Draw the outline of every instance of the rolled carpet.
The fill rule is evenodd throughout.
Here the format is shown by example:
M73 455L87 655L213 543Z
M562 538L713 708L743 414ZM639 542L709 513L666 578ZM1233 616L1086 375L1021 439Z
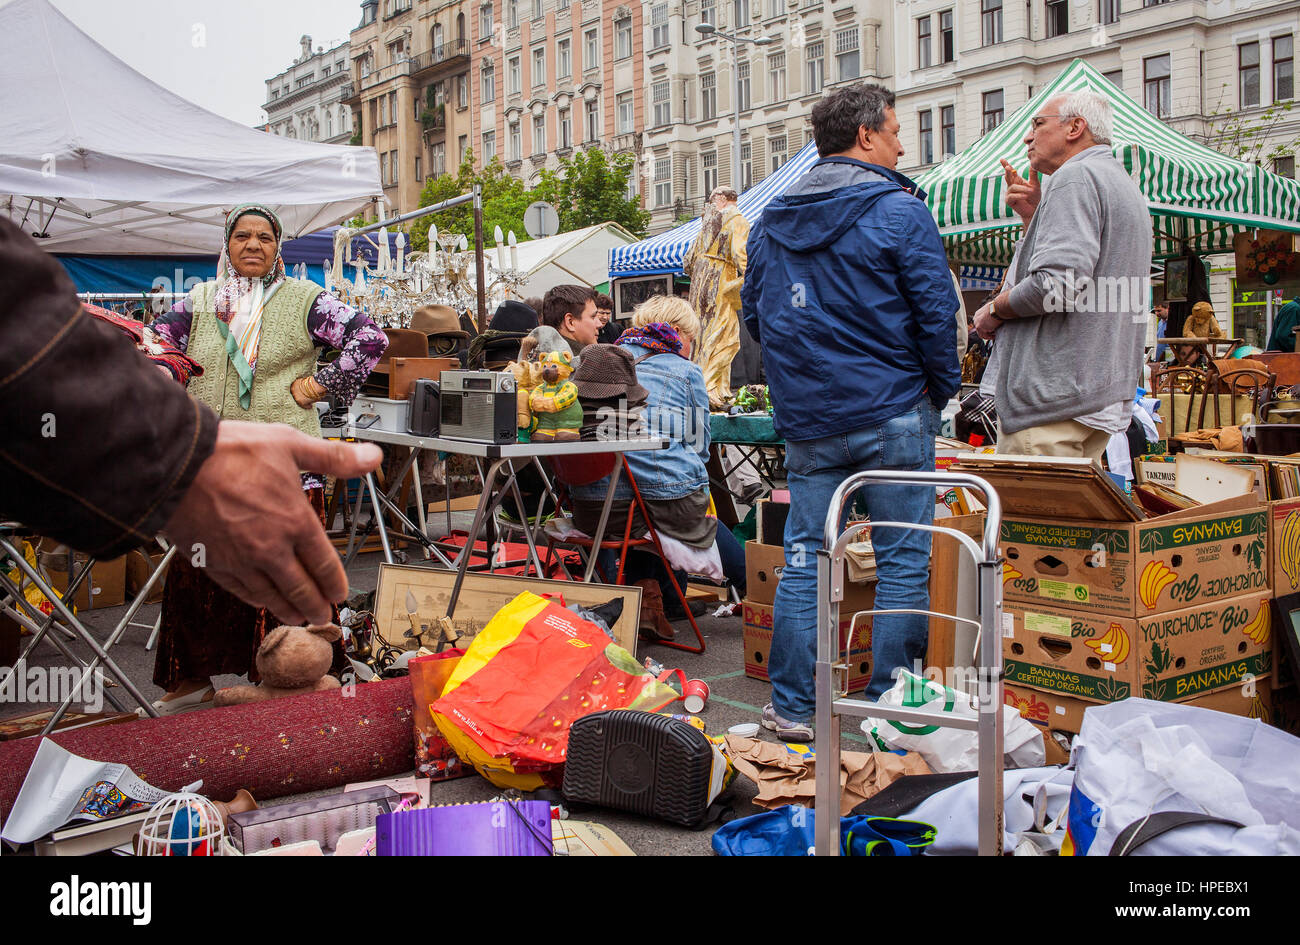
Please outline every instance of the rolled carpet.
M216 800L229 800L239 788L246 788L259 800L340 787L350 782L383 778L414 769L411 684L404 677L318 693L193 712L176 716L56 733L50 737L63 748L86 759L124 764L145 782L171 792L202 778L201 793ZM33 737L0 743L0 824L7 818L41 739Z

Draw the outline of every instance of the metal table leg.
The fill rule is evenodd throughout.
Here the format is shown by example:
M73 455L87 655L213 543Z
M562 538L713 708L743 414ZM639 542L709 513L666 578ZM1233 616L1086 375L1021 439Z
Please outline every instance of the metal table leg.
M583 579L584 583L590 583L595 568L607 525L623 463L621 458L614 463L607 492L598 522L596 533L593 537L592 550L588 560ZM633 511L630 506L627 515L632 515Z

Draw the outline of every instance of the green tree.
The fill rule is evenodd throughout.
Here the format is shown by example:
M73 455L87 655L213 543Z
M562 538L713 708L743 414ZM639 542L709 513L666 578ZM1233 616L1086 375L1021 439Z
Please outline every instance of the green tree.
M1234 108L1223 101L1229 90L1225 83L1220 93L1219 104L1207 117L1211 120L1210 146L1232 158L1257 164L1268 170L1273 170L1273 162L1280 158L1295 155L1300 146L1300 135L1291 116L1295 103L1291 101L1278 102L1259 110Z
M495 157L479 172L475 172L473 150L468 149L455 175L447 174L427 180L420 196L419 207L425 207L471 192L475 183L482 185L485 247L492 247L494 228L499 225L504 233L513 229L518 237L526 238L523 223L524 211L533 200L540 199L529 192L522 181L506 173L499 159ZM467 203L412 221L410 225L411 248L416 251L428 251L428 231L431 224L436 225L440 232L463 234L473 245L473 203Z
M641 208L639 198L627 198L628 182L636 172L636 158L625 152L610 156L601 148L590 148L561 160L559 168L554 171L542 171L541 182L534 192L536 199L545 199L555 204L559 217L559 232L565 232L606 222L617 222L638 237L646 236L651 214Z

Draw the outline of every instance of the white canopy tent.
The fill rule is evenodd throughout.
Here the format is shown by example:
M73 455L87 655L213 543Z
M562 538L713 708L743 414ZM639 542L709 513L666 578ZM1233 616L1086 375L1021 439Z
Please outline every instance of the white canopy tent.
M528 278L518 292L522 297L541 296L552 287L563 284L580 284L591 288L607 280L609 251L613 248L636 243L637 237L617 223L608 222L517 245L519 270Z
M375 150L286 139L255 130L203 110L139 74L87 36L45 0L14 0L0 8L0 85L7 93L0 115L0 211L53 252L95 254L212 254L220 246L225 212L243 202L260 202L279 214L290 239L347 219L382 195Z

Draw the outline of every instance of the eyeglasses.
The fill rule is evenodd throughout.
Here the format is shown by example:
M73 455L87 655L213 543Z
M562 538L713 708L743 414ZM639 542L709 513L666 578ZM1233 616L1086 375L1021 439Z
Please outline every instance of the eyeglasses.
M1058 114L1049 114L1047 115L1038 115L1033 118L1031 122L1032 127L1037 128L1041 122L1049 118L1056 118L1060 119L1073 120L1081 116L1065 116Z

